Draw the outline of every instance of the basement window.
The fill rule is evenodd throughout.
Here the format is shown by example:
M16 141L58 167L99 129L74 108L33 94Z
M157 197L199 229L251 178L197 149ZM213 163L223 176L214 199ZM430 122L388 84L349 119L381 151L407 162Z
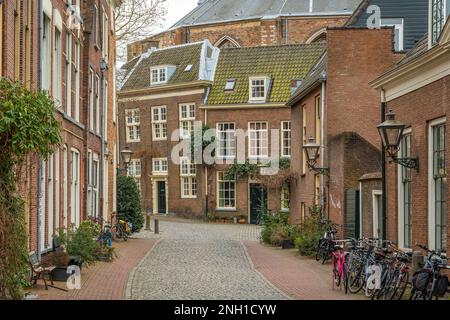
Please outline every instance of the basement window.
M225 91L230 91L234 90L236 81L235 79L231 79L227 80L225 87Z

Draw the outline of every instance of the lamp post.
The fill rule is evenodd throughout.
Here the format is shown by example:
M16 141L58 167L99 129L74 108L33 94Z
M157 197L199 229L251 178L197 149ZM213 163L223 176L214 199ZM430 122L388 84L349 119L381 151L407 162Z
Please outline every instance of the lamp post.
M126 176L128 173L128 167L131 161L131 156L132 158L133 151L130 150L129 147L127 147L121 151L122 160L125 165Z
M377 126L378 131L382 142L382 196L383 238L386 239L387 235L386 229L387 223L387 212L386 205L387 201L386 188L386 181L385 158L387 154L391 161L407 168L419 171L419 157L405 157L399 158L397 155L400 150L401 142L406 125L397 120L396 121L395 113L391 110L385 113L386 104L383 102L382 109L382 118L384 122Z
M328 176L330 172L329 168L326 168L316 167L317 160L319 159L320 155L320 151L321 145L317 144L314 138L310 137L308 140L308 143L303 146L303 148L305 151L307 159L307 163L310 170L315 172L321 175L325 175Z

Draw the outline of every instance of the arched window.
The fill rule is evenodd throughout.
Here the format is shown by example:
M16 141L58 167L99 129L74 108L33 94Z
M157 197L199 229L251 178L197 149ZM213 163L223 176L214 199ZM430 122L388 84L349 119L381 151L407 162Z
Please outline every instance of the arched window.
M308 44L321 41L325 41L326 39L326 35L327 33L326 28L323 28L315 32L307 39L306 44Z
M215 43L215 46L221 49L226 48L236 48L241 47L239 43L231 37L227 35L226 35L222 37Z

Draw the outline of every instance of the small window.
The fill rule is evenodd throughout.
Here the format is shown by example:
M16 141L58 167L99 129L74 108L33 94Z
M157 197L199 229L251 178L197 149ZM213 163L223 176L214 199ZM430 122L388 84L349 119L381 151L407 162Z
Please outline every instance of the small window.
M184 71L186 72L190 72L192 70L193 66L194 65L191 64L187 65Z
M162 84L167 82L167 67L156 67L151 69L151 84Z
M269 80L265 77L257 77L253 78L250 78L249 81L249 100L252 101L261 102L265 102L266 100L267 91L268 85Z
M168 162L167 158L155 158L152 160L153 164L152 167L153 175L167 175L168 171Z
M235 79L231 79L227 80L225 87L225 91L230 91L234 90L236 81Z

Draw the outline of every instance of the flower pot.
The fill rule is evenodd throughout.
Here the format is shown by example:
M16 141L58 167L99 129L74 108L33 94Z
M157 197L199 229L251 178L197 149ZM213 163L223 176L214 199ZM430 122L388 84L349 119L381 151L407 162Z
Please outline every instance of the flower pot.
M246 224L246 219L243 218L239 220L239 224Z

